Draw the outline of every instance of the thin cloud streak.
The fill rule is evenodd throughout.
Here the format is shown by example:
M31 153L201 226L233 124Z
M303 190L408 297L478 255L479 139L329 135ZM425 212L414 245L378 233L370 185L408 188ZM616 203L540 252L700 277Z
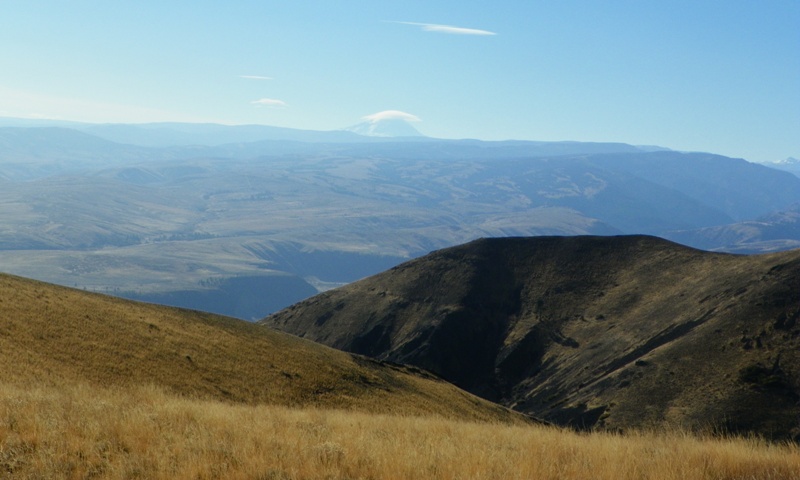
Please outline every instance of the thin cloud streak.
M282 100L266 98L255 100L250 103L258 106L271 107L277 108L280 107L287 107L288 105Z
M424 31L439 33L462 35L491 36L498 35L494 32L485 30L469 28L438 24L419 23L414 22L393 21L389 23L395 23L416 26L420 27Z
M272 80L273 78L271 77L255 75L240 75L239 77L244 79L257 80Z

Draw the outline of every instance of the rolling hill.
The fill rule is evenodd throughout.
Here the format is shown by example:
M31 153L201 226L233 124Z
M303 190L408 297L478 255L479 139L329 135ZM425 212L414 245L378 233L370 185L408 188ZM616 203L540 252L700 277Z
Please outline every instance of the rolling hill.
M190 124L97 125L0 119L0 134L0 272L136 299L216 312L250 320L258 319L329 287L346 284L429 252L484 237L555 235L653 234L701 248L777 250L800 242L796 229L784 224L765 233L757 246L749 223L732 234L717 229L781 212L800 202L800 177L737 159L701 153L687 153L615 143L448 140L423 137L364 137L351 132L317 132L267 127ZM231 288L263 293L246 299L231 297Z
M4 386L14 385L32 388L39 386L72 388L84 384L97 388L157 387L171 395L193 399L252 405L264 404L297 407L329 408L414 415L432 415L465 419L522 422L523 418L498 406L472 396L431 375L413 368L392 365L349 354L239 320L197 312L134 302L0 274L0 377Z
M695 245L699 248L716 249L736 253L759 253L800 248L800 205L794 205L789 208L759 217L753 220L692 230L671 232L664 236L679 243Z
M262 324L340 349L425 368L467 390L520 411L564 425L619 430L634 428L667 427L759 434L772 438L800 438L800 353L800 250L749 257L700 251L649 236L553 237L483 239L432 253L356 283L321 294L263 319Z

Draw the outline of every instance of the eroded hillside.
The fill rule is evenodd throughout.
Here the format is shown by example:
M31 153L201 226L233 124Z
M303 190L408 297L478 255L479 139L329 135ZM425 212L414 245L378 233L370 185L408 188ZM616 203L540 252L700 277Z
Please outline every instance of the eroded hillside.
M264 324L344 350L426 368L472 392L527 413L563 424L610 429L662 426L758 433L775 438L798 436L800 380L800 251L754 256L707 253L648 236L615 237L552 237L485 239L430 254L354 284L316 296L264 319Z

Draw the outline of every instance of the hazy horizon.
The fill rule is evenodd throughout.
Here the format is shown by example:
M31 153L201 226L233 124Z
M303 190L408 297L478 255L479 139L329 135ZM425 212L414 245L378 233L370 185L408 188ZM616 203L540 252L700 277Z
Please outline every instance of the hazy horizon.
M96 123L195 122L265 125L314 130L336 130L352 126L379 112L394 111L407 116L421 133L432 137L507 140L622 142L637 145L658 145L683 151L704 151L761 162L800 157L800 37L800 4L793 2L671 2L663 4L622 1L598 4L586 2L491 4L487 2L406 2L391 4L361 1L292 3L239 1L219 5L191 2L127 2L111 4L83 1L35 0L0 4L3 71L0 75L0 117L43 118Z

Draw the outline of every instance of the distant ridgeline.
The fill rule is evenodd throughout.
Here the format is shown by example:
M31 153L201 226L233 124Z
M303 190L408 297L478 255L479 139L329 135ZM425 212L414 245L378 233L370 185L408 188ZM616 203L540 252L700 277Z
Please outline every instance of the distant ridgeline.
M136 125L102 125L0 118L0 177L4 215L0 219L0 270L65 285L257 319L319 291L356 280L432 251L484 237L643 234L656 235L703 249L753 253L800 247L800 179L788 172L722 156L612 143L445 140L412 135L394 125L382 124L368 136L349 131L307 131L273 127L167 123Z

